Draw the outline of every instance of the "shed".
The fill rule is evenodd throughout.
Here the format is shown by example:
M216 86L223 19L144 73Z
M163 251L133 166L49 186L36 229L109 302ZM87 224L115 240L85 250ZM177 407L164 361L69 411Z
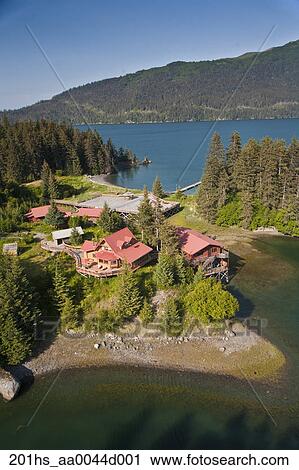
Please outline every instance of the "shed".
M55 245L59 245L66 242L70 239L73 230L76 230L79 235L83 235L84 234L83 230L81 226L79 226L74 228L70 228L54 231L52 233L52 237L55 244Z
M18 246L17 242L13 242L15 243L8 243L3 245L3 254L6 254L16 256L18 255Z

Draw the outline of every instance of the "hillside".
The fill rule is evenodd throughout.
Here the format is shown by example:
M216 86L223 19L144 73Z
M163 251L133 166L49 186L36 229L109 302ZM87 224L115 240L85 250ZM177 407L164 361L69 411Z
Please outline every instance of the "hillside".
M80 107L87 121L111 123L121 122L168 121L230 119L299 117L299 39L280 47L273 48L256 55L256 53L247 53L239 57L197 62L175 62L165 66L137 72L120 77L98 81L71 89L71 94ZM10 120L45 118L59 121L64 120L79 123L83 121L71 99L67 91L52 98L21 109L6 112Z

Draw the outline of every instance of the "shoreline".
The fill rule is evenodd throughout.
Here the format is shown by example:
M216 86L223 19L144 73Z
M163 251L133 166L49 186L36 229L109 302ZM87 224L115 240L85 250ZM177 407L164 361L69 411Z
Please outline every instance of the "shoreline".
M112 334L101 335L91 334L83 337L58 335L49 347L22 365L30 374L36 377L59 370L79 368L118 366L143 367L181 372L188 372L228 376L244 380L259 380L270 379L275 380L280 374L286 363L286 357L272 343L253 332L244 332L232 336L204 336L193 338L167 338L123 337ZM18 366L14 370L18 376ZM100 345L97 350L95 344Z
M99 125L103 126L120 125L133 125L156 124L180 124L189 123L212 122L218 122L247 121L261 121L284 120L288 120L299 119L299 117L269 117L267 118L250 118L244 119L240 118L232 119L214 119L192 120L194 119L189 120L185 120L179 121L175 120L157 121L140 121L136 122L132 121L117 122L111 123L105 122L97 122L87 123L91 126ZM74 126L86 126L86 123L73 123Z

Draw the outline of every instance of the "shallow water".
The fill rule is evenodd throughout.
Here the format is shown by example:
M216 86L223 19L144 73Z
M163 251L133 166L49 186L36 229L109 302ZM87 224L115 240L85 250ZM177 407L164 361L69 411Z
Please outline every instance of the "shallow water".
M299 411L297 393L299 382L298 364L299 310L299 240L267 236L259 238L255 246L258 251L247 259L244 266L233 280L231 286L241 297L241 315L268 321L261 332L280 347L287 357L287 366L279 380L254 383L258 399L247 382L226 377L136 368L116 367L112 368L63 371L57 378L57 372L37 379L34 386L13 402L5 404L0 401L0 448L7 448L163 448L299 448Z

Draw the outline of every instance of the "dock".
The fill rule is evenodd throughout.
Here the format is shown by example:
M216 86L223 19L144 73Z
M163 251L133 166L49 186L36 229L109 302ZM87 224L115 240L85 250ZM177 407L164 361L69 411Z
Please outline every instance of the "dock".
M175 194L178 190L182 192L185 192L198 186L201 184L201 181L197 181L197 182L190 184L182 188L178 187L177 188L175 191L171 191L167 194Z

